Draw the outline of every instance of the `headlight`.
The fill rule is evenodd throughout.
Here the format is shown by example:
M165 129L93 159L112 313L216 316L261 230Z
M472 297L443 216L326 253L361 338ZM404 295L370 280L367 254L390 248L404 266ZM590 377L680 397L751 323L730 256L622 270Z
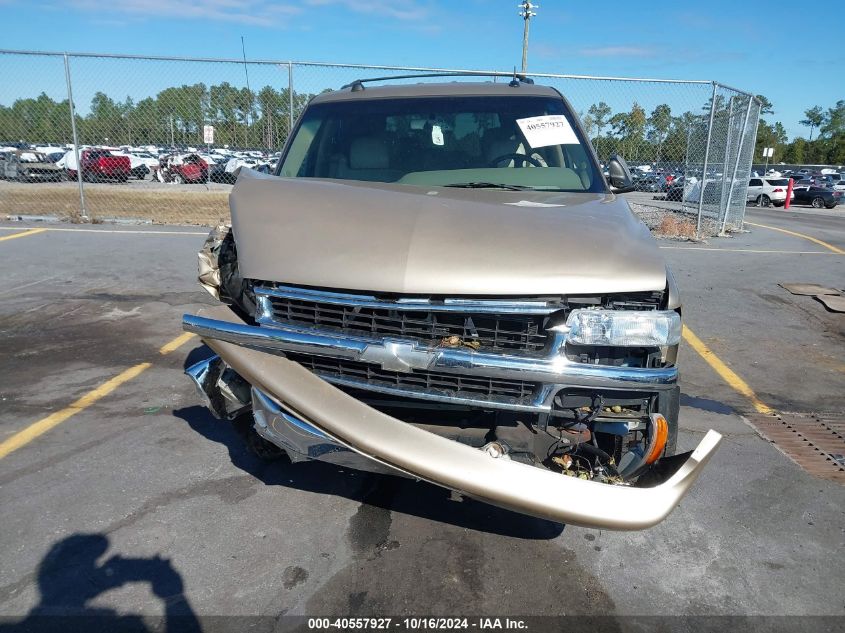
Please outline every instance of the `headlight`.
M570 313L565 326L568 330L567 341L572 344L602 346L631 347L662 347L678 345L681 335L681 320L679 314L673 311L647 311L625 310L575 309Z

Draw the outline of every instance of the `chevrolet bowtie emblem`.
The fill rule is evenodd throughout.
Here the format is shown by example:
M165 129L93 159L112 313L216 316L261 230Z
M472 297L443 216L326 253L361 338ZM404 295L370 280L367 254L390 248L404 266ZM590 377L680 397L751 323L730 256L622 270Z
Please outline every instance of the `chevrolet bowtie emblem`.
M437 352L418 349L413 343L385 340L382 344L369 344L360 355L361 361L379 364L383 370L409 373L415 369L428 369L435 358Z

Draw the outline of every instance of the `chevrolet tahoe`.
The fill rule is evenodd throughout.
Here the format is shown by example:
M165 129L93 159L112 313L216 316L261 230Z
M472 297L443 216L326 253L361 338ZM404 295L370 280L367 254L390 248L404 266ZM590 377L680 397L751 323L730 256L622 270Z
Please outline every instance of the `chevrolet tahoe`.
M313 98L300 117L273 176L243 169L230 195L231 225L214 229L199 254L200 283L223 305L184 316L183 328L200 336L215 354L187 370L212 413L223 420L251 414L255 432L251 445L266 457L283 456L293 462L320 460L356 469L409 476L515 511L562 522L613 529L643 529L664 519L696 480L721 439L710 430L693 452L676 455L679 406L677 353L681 335L681 304L677 287L651 235L620 194L633 186L625 160L612 156L607 179L569 102L556 90L517 76L509 82L470 81L385 85L363 80Z

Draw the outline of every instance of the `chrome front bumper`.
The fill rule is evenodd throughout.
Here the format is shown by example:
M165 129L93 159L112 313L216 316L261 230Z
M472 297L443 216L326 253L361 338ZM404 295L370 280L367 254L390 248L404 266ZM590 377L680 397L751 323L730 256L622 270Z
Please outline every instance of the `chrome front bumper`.
M225 306L194 315L184 315L183 328L200 336L263 350L298 353L372 363L386 370L404 372L423 370L537 383L541 386L528 401L508 401L460 399L463 404L536 413L550 413L555 394L562 388L593 388L605 390L646 390L654 392L676 389L678 374L677 367L655 368L614 367L575 363L557 351L565 344L565 334L557 333L550 355L545 357L487 353L457 348L433 348L415 345L406 340L373 339L351 336L337 336L295 326L254 326L246 324ZM320 377L339 386L354 387L398 395L412 395L400 389L326 375ZM443 400L448 399L427 391L418 391L411 394L418 399Z
M185 317L185 329L200 333L204 340L235 372L253 387L253 404L258 432L297 456L350 465L350 458L372 460L373 466L429 482L511 510L569 524L620 530L635 530L653 526L667 516L694 483L722 439L712 430L669 478L652 488L606 484L569 477L544 469L501 458L426 431L378 411L324 381L301 366L281 356L253 349L262 340L248 337L235 343L223 338L247 335L257 329L238 322L226 307L205 317Z

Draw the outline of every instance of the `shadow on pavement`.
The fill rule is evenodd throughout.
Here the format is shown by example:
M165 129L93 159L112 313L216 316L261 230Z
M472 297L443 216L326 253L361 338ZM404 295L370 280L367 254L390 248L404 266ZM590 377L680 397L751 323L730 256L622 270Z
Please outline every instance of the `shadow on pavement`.
M187 354L183 364L183 368L186 369L197 363L214 355L214 351L204 344L203 344L193 349Z
M321 462L290 463L286 460L271 462L262 461L247 450L244 438L251 428L251 416L243 416L233 422L218 421L201 405L174 410L174 415L186 421L191 428L207 439L226 446L233 465L255 477L266 485L283 486L316 493L341 496L368 505L482 532L529 539L554 539L562 533L565 525L523 515L470 499L459 502L451 500L449 492L440 487L399 477L360 472Z
M714 413L725 415L732 415L735 413L733 408L720 401L695 396L691 396L681 392L680 399L680 405Z
M202 631L199 622L184 594L184 587L181 576L173 567L170 561L157 556L152 558L125 558L117 554L97 564L109 547L109 539L101 533L80 533L64 538L53 545L40 563L37 572L37 582L41 600L22 621L0 624L0 633L98 631L181 631L192 633ZM111 609L90 605L96 597L108 591L132 583L148 583L151 591L163 604L163 617L144 617L140 615L122 615Z

